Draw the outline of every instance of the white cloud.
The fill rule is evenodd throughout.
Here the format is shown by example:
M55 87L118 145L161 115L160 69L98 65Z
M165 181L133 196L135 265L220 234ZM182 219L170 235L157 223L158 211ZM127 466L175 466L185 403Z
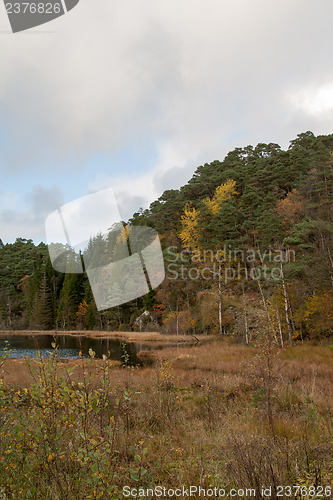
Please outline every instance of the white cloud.
M120 209L126 218L141 205L146 205L166 188L177 187L188 179L198 164L222 158L232 148L258 142L278 142L284 147L299 133L309 129L316 133L332 133L332 88L331 53L333 34L331 27L333 8L332 0L320 0L320 6L309 0L283 0L268 2L264 0L237 0L228 3L217 0L171 0L167 2L107 0L92 1L81 0L75 9L44 27L16 35L2 33L0 48L1 71L0 82L0 109L4 125L0 129L0 137L5 130L5 140L0 149L0 169L20 184L20 175L28 170L31 174L31 186L20 186L21 191L39 183L39 176L58 163L60 191L65 191L69 169L80 174L80 165L97 152L107 151L113 154L137 144L149 144L157 154L156 162L146 171L139 169L131 176L113 169L107 175L98 171L98 163L89 177L94 179L86 189L97 190L110 186L118 191ZM3 5L0 14L0 31L9 29ZM16 222L16 235L24 228L21 213ZM72 200L83 195L73 189ZM5 231L1 222L0 233Z
M314 115L315 117L324 118L329 114L332 116L333 106L333 83L328 83L328 84L313 86L296 91L291 97L291 103L296 107L300 109L305 113L310 115Z

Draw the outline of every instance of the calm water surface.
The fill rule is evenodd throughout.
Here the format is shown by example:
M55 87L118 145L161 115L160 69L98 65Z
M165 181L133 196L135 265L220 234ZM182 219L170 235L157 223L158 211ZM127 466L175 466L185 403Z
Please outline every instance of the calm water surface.
M0 354L10 351L10 358L22 358L26 356L30 358L37 358L39 352L41 357L48 357L53 350L52 343L55 342L58 348L60 358L78 359L80 350L83 357L89 357L89 349L91 348L96 354L95 358L102 358L103 354L109 355L110 359L124 362L126 356L129 364L137 364L137 354L143 350L149 350L158 348L159 347L145 344L131 342L127 342L118 339L92 338L80 335L76 336L62 335L58 335L55 340L54 335L40 335L36 336L30 335L15 335L6 337L0 337Z

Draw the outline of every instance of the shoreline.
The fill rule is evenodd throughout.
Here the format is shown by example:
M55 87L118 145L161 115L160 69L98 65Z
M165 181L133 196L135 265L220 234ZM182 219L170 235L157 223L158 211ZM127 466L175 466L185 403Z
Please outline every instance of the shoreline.
M46 330L0 330L0 337L30 336L32 337L45 335L58 336L64 336L98 338L121 339L127 340L129 342L149 342L162 344L163 343L185 343L192 344L197 341L202 342L208 342L216 339L216 335L207 335L199 334L194 336L190 335L162 334L158 332L129 332L107 331L70 330L66 331Z

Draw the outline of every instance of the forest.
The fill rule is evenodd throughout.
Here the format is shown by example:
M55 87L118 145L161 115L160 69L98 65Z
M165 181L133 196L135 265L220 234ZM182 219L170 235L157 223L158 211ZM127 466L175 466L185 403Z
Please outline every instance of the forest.
M159 331L163 333L230 335L240 337L247 343L268 324L281 346L302 340L320 341L330 336L333 330L333 216L332 212L333 190L333 134L316 136L308 131L291 140L287 151L274 143L236 148L222 159L199 166L188 183L179 189L167 190L145 210L141 209L123 224L125 235L134 226L149 226L158 231L163 251L166 275L162 284L142 297L122 305L101 312L97 310L86 274L61 273L53 269L46 244L18 237L14 243L0 243L0 330L58 330ZM85 252L108 251L111 256L116 254L117 246L110 234L93 236Z

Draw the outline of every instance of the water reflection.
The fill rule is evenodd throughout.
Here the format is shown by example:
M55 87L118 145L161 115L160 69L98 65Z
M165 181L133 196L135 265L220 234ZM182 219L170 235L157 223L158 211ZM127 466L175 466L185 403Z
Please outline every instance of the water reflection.
M4 338L0 338L0 354L4 354L6 350L11 350L10 357L15 358L22 358L26 356L30 358L34 358L38 357L37 350L42 357L48 357L53 350L52 345L54 341L59 348L59 357L62 358L78 359L80 357L79 352L81 352L83 357L89 357L89 349L92 349L96 354L95 358L102 358L103 354L108 355L111 360L117 360L123 362L127 360L128 364L135 365L137 362L137 354L142 350L150 350L153 346L130 342L125 342L119 339L101 338L94 338L83 336L57 335L56 340L54 336L50 335L40 335L36 336L28 335L17 335Z

